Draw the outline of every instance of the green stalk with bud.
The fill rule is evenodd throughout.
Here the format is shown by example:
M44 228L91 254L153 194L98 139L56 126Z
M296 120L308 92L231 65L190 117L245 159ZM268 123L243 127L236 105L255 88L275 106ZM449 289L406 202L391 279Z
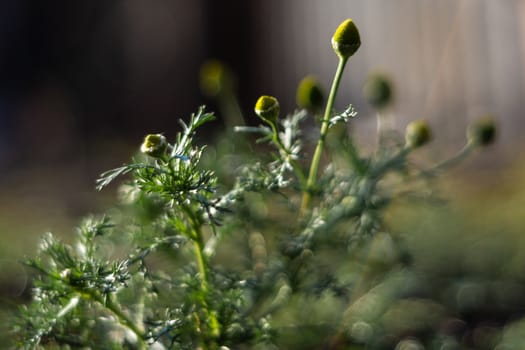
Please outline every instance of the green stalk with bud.
M289 147L285 146L279 134L278 123L280 108L278 100L274 96L262 95L257 101L254 108L254 112L264 121L270 126L271 130L270 137L272 141L285 156L293 169L302 186L305 185L306 178L299 163L298 163Z
M203 324L204 327L209 327L208 336L201 340L200 346L206 350L220 334L220 325L216 318L215 311L211 309L207 301L209 297L209 264L204 252L205 246L202 229L203 223L199 210L185 200L173 209L181 210L186 216L187 226L183 232L193 243L194 252L198 269L198 277L200 281L200 289L201 295L199 299L204 317L200 320L199 312L195 314L199 324ZM182 165L186 161L176 156L174 160L170 153L177 148L168 144L165 137L161 134L151 134L146 136L143 143L140 148L141 152L148 156L161 161L160 167L176 180L178 176L177 172L184 169ZM197 116L198 119L202 115L204 120L212 120L213 114L205 114L202 109ZM192 130L187 128L186 133L179 139L184 140L191 136Z
M321 123L321 127L318 141L311 162L301 204L301 212L305 212L310 208L312 195L315 191L318 171L324 147L325 141L329 128L329 123L333 110L335 100L339 86L347 61L357 51L361 44L359 32L352 19L347 19L337 28L332 38L332 46L339 59L338 64L329 95Z
M486 116L488 117L483 117L470 124L467 129L466 136L466 144L459 152L450 158L438 164L428 171L431 174L436 174L448 169L464 161L474 150L486 147L493 143L496 137L496 124L492 117Z

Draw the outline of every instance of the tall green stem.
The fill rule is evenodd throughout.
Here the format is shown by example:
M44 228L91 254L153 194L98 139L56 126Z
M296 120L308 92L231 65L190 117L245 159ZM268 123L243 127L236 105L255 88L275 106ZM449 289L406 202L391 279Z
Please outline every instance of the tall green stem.
M207 296L209 292L208 279L208 270L206 258L204 254L204 242L200 223L195 216L192 209L184 206L184 210L190 219L192 227L192 231L190 237L193 240L195 257L196 257L200 280L200 288L202 293L202 297L200 301L202 308L206 318L206 323L210 330L209 335L213 338L217 338L220 334L219 324L215 312L208 307ZM207 347L205 342L200 345L206 349Z
M201 281L201 290L205 295L208 291L208 279L205 258L203 254L204 245L201 239L194 239L194 249Z
M203 253L204 248L204 244L201 229L201 224L194 214L191 208L187 206L183 206L184 211L188 217L190 221L190 230L189 235L194 244L194 250L197 261L200 276L201 284L201 289L206 295L207 291L207 269L206 264L205 257Z
M318 171L326 137L329 127L330 119L334 103L345 66L348 60L348 57L339 56L339 61L332 85L321 125L320 134L315 151L313 156L305 189L303 190L303 194L301 206L301 213L305 213L309 209L311 200L312 194L316 186Z
M197 261L200 277L202 297L201 302L206 320L206 324L209 328L209 334L204 336L209 339L200 344L204 349L208 348L208 342L220 336L220 329L218 320L214 311L210 309L207 300L207 296L209 292L208 279L208 274L206 258L203 253L204 249L204 244L199 226L195 231L196 236L194 239L194 249Z

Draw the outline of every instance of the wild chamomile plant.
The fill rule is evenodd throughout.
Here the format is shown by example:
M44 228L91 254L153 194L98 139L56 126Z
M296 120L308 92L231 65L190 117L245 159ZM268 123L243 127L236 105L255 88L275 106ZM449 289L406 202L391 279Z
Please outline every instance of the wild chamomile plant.
M140 148L141 153L128 164L102 174L96 188L103 189L118 178L128 179L121 187L122 204L102 217L90 217L80 224L73 244L67 244L48 234L43 239L37 257L26 263L36 271L32 302L23 307L15 325L15 337L20 348L154 349L337 348L370 344L373 332L356 332L352 317L356 302L369 293L387 272L399 269L406 261L400 252L378 271L372 272L364 267L371 255L370 242L378 235L389 240L384 215L391 201L417 188L420 179L435 175L455 163L476 147L491 143L495 133L494 123L488 119L469 128L467 146L454 157L429 169L413 169L408 162L408 156L431 140L431 132L427 122L420 120L407 125L406 136L368 156L362 154L348 133L341 131L357 113L351 105L343 111L334 111L334 104L346 64L360 46L359 31L350 18L338 27L332 39L332 45L339 62L326 103L323 90L312 76L302 81L297 92L297 101L302 109L282 118L278 99L264 94L257 100L254 111L264 124L257 126L239 126L236 131L261 135L259 141L272 149L271 155L244 154L233 184L228 188L222 184L232 181L218 178L215 169L206 169L201 160L207 149L197 144L196 136L199 128L215 118L202 107L188 121L171 144L164 134L147 134ZM312 156L306 155L300 122L315 115L320 117L319 136ZM221 79L219 75L207 86L214 91L221 91ZM389 97L373 88L383 96L375 96L386 105ZM397 185L392 185L391 175L397 175ZM327 152L331 159L322 162Z

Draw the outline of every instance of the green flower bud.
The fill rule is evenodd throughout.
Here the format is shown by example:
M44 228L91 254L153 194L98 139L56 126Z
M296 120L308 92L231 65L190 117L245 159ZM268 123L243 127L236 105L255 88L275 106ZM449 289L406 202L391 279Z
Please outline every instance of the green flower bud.
M417 148L422 146L430 141L431 137L431 132L429 127L426 121L422 120L416 120L409 123L406 129L405 140L406 138L406 145L411 148Z
M467 138L469 143L478 146L486 146L494 142L496 134L496 127L495 123L493 119L489 117L485 117L475 122L468 127L467 132Z
M312 76L306 76L299 84L297 90L296 97L297 105L300 107L308 110L314 112L318 111L322 109L324 104L324 94L320 85L316 79Z
M347 19L339 25L334 34L332 38L332 46L336 54L340 57L346 59L350 57L357 51L361 44L359 32L357 28L352 19Z
M164 154L167 148L167 144L166 139L162 134L150 134L145 137L143 142L140 148L141 152L152 157L161 158Z
M225 91L233 88L233 75L229 69L221 62L218 60L212 59L202 64L200 71L200 86L203 93L204 94L211 97L216 97Z
M369 77L366 82L364 86L363 90L365 97L370 104L374 107L378 109L382 109L388 106L392 101L392 97L393 93L391 84L388 78L381 74L374 74Z
M264 95L257 100L254 110L259 117L265 121L270 124L274 124L277 120L279 113L280 109L278 101L275 97Z

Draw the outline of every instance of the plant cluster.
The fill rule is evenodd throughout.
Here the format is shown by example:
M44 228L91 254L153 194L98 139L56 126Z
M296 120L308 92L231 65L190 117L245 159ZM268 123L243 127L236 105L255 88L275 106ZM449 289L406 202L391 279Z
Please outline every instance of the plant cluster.
M410 155L431 140L431 130L423 119L408 125L405 137L386 137L373 154L364 156L345 127L358 114L351 105L343 111L334 111L334 103L345 66L362 42L353 20L346 20L337 29L331 41L339 63L327 101L319 84L311 76L301 83L296 97L302 109L282 118L277 98L265 95L259 98L254 109L263 125L236 127L237 132L257 134L266 152L236 155L243 164L234 170L234 182L217 176L228 171L205 160L206 148L196 143L198 128L214 119L214 115L202 107L187 121L171 144L163 134L147 134L137 156L128 164L103 174L96 185L99 190L126 174L127 182L120 187L122 204L105 215L84 220L78 228L73 243L65 243L48 233L42 240L38 256L26 263L36 271L32 301L23 307L15 325L15 338L21 348L158 349L329 348L378 348L392 346L380 338L381 330L355 318L355 310L372 289L378 294L378 280L394 278L411 261L402 244L389 234L384 214L392 201L417 194L426 182L479 146L489 144L494 138L494 122L486 120L471 127L465 148L452 158L428 169L415 168L409 161ZM387 81L380 81L367 90L369 100L382 108L389 103L391 91ZM310 117L318 118L321 130L314 146L303 137L301 122ZM215 66L209 67L217 77L205 86L213 93L221 90L222 77ZM378 255L371 244L378 236L389 253ZM307 155L310 146L315 147L311 158Z

